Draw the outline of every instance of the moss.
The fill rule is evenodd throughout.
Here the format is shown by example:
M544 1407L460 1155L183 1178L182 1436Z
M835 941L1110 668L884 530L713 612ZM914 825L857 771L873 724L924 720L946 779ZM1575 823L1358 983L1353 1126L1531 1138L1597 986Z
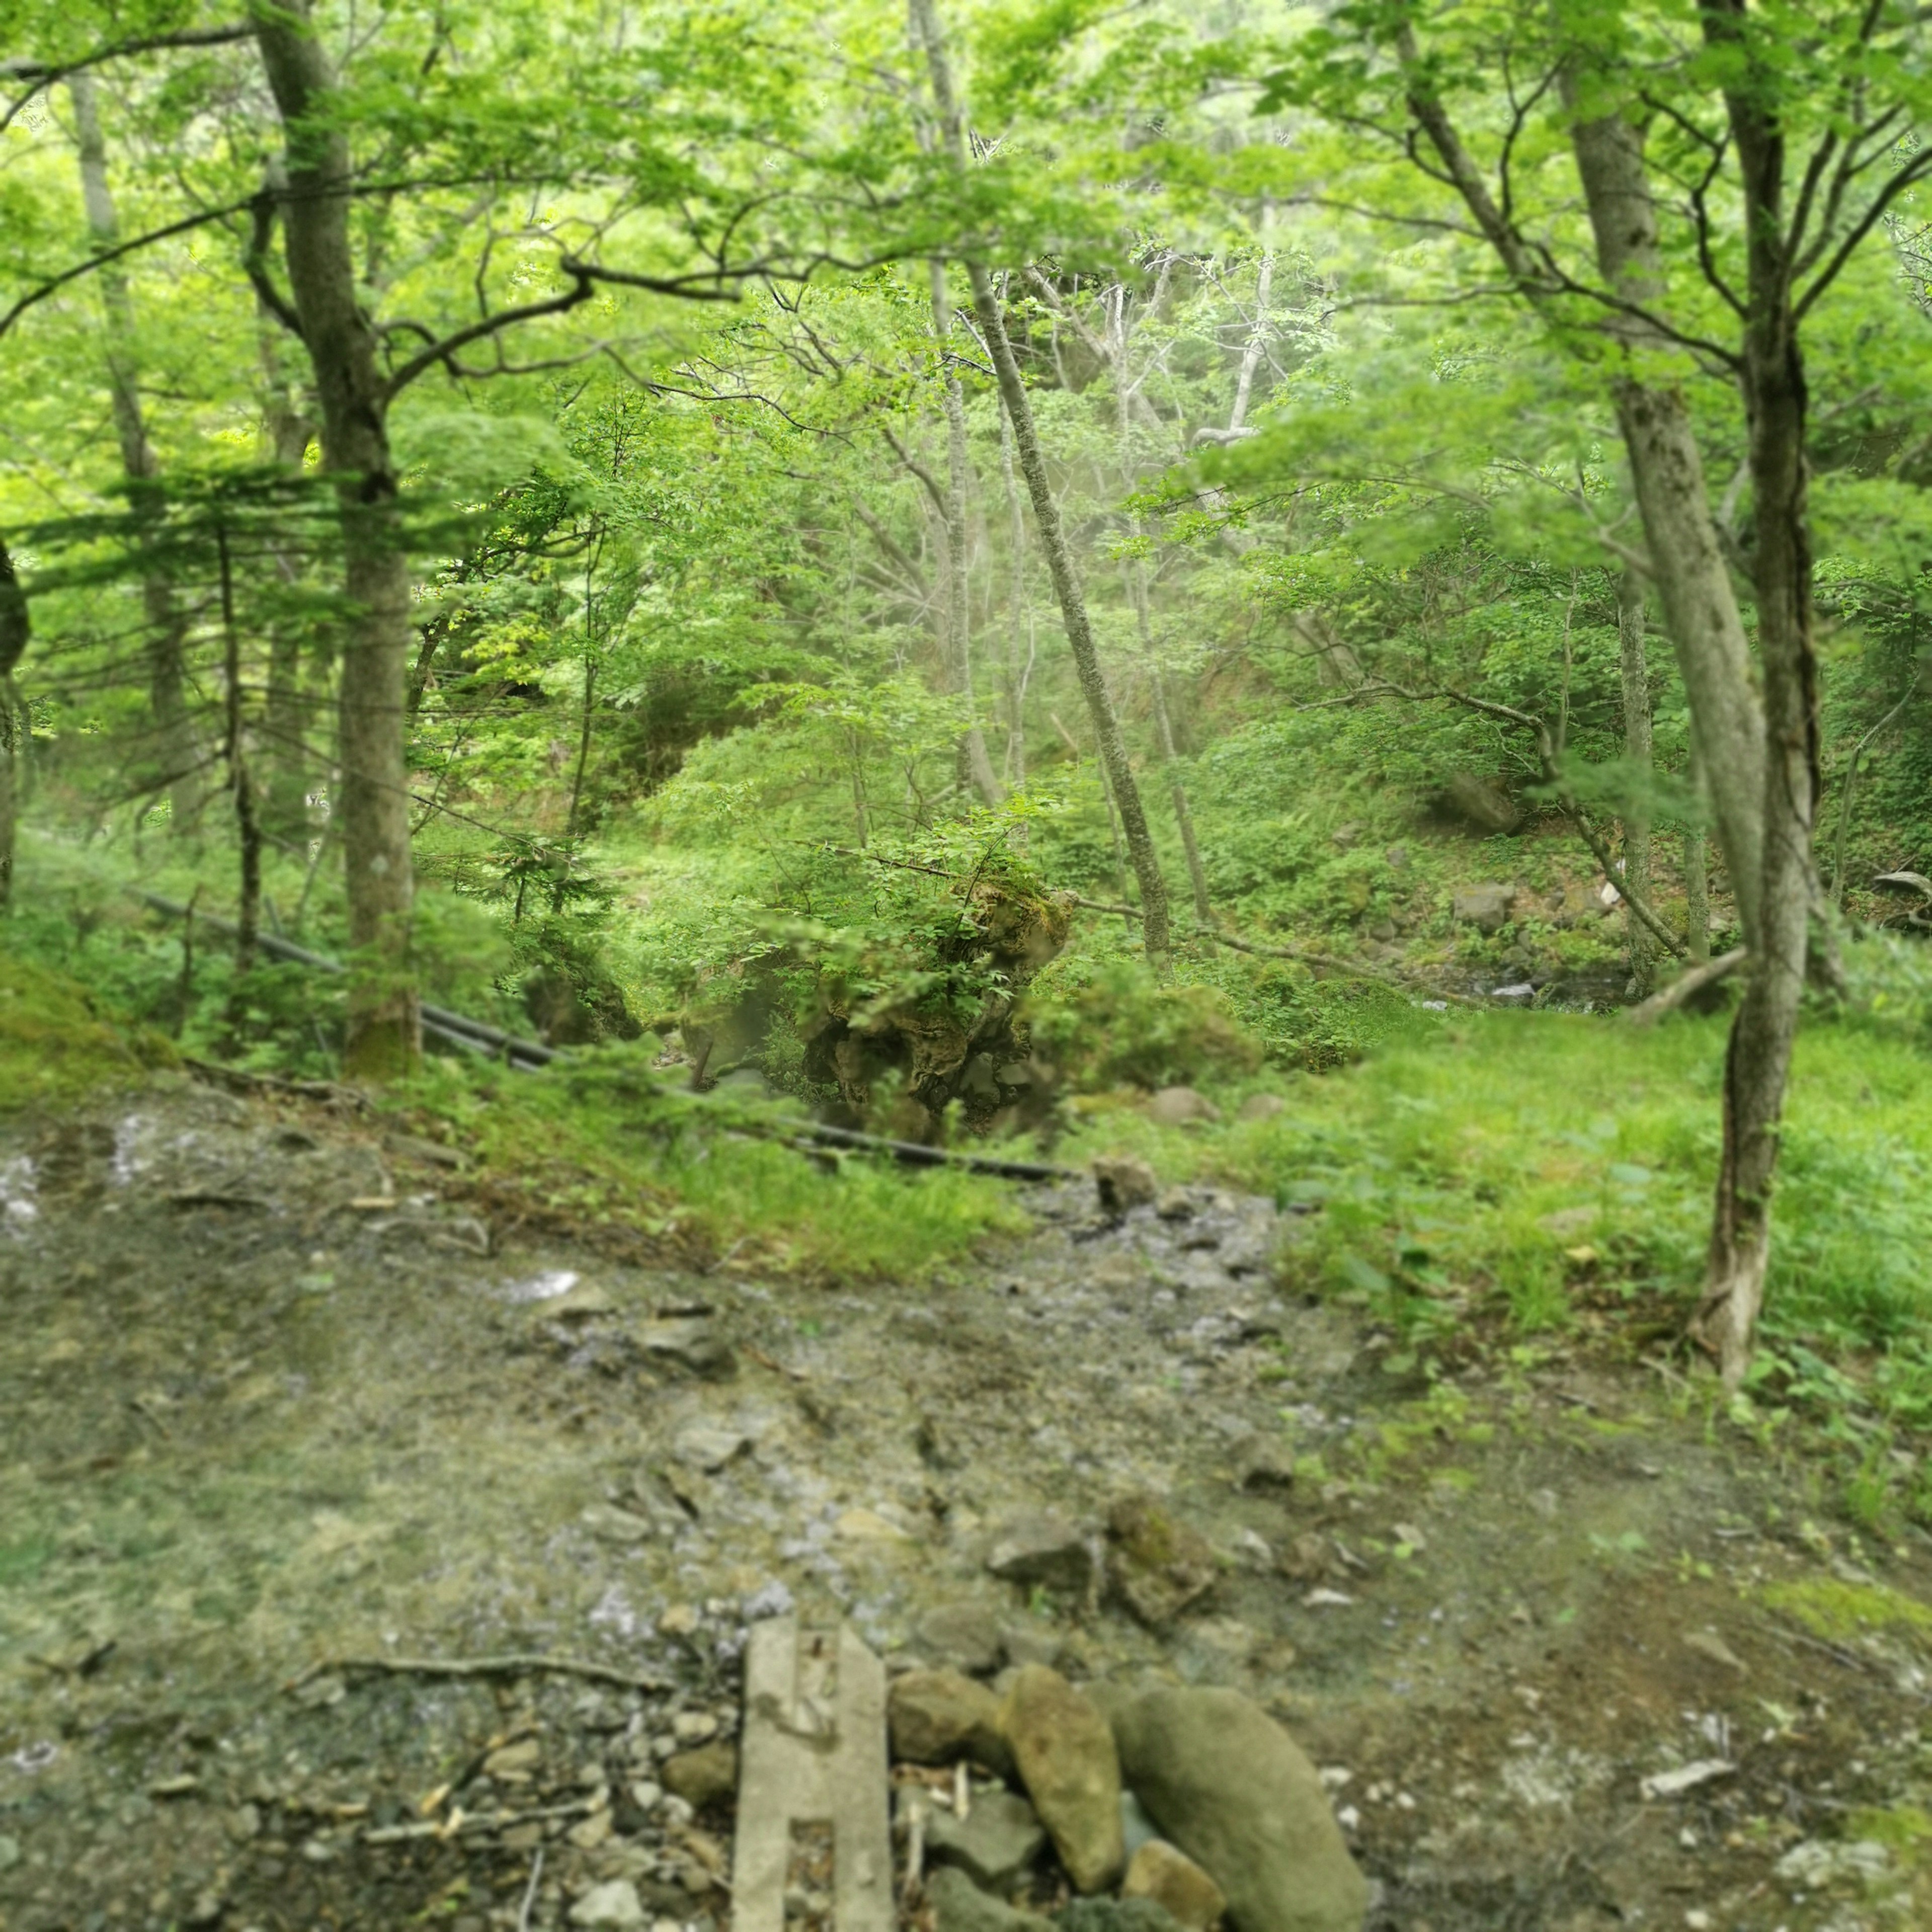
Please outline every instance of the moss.
M176 1057L170 1044L157 1034L118 1024L78 983L0 951L0 1112L70 1096L98 1084L136 1080L148 1069L171 1064Z
M1882 1583L1856 1584L1833 1578L1817 1577L1764 1586L1759 1598L1766 1608L1787 1615L1816 1636L1829 1640L1842 1640L1875 1628L1932 1632L1932 1607Z

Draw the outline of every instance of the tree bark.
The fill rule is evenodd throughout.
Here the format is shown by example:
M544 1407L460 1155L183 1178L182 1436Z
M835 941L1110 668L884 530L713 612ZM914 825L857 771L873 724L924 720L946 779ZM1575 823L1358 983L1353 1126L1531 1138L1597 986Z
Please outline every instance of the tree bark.
M1766 752L1763 768L1762 875L1750 980L1732 1028L1725 1072L1726 1127L1705 1291L1691 1332L1717 1358L1727 1387L1738 1387L1748 1365L1764 1292L1781 1110L1805 975L1813 884L1812 834L1819 784L1819 728L1805 448L1808 395L1792 289L1784 202L1785 146L1762 74L1748 71L1726 98L1742 189L1747 263L1743 381L1756 535L1754 562ZM1702 0L1706 37L1720 44L1733 39L1738 0Z
M1166 974L1171 949L1168 898L1141 799L1094 639L1085 600L1048 478L1028 398L990 274L981 263L969 261L967 266L976 315L994 364L1066 636L1140 891L1144 949L1156 973ZM926 51L949 155L962 174L965 168L963 129L933 0L910 0L914 24Z
M1714 816L1748 947L1757 945L1762 866L1763 720L1751 683L1748 645L1709 502L1700 449L1682 392L1639 378L1638 358L1666 347L1642 319L1620 313L1607 326L1628 359L1615 386L1615 402L1634 480L1656 587L1709 772ZM1572 143L1588 208L1600 273L1609 288L1631 302L1654 302L1664 287L1656 214L1639 130L1618 116L1576 124Z
M1652 771L1652 725L1645 638L1646 600L1641 576L1628 567L1618 580L1617 600L1625 759L1633 788L1648 788ZM1635 896L1650 901L1652 874L1651 825L1647 807L1640 799L1627 806L1624 818L1624 882ZM1635 915L1627 913L1627 934L1633 990L1640 997L1647 996L1654 984L1655 948L1649 933Z
M142 576L142 592L147 633L146 650L156 766L170 805L170 831L179 836L190 829L200 796L194 776L201 761L186 697L184 658L188 624L166 569L151 562ZM119 262L110 262L98 272L108 332L105 355L112 415L138 525L146 531L158 520L157 484L161 466L147 434L134 355L135 320L128 278ZM94 76L84 70L69 76L67 84L74 112L83 203L89 230L98 248L111 248L118 239L118 214L109 179Z
M952 318L942 264L935 260L930 265L934 328L941 359L943 406L947 427L948 470L943 509L948 548L946 607L951 679L966 708L967 723L962 740L965 776L988 806L998 804L1004 794L991 764L978 714L972 662L968 488L970 470L962 386L956 370L946 358Z
M10 907L14 868L18 792L17 768L24 749L25 728L22 710L12 674L32 636L29 606L4 539L0 539L0 915Z
M412 878L410 848L405 715L410 634L410 574L398 516L397 482L388 444L386 391L376 370L375 331L358 301L349 226L351 159L346 136L327 124L337 80L332 61L313 32L310 0L256 1L253 15L259 48L286 134L290 192L282 211L290 287L316 380L326 466L338 477L347 596L353 611L343 643L338 741L342 779L340 800L352 964L344 1068L349 1076L380 1080L406 1074L421 1056L420 1016L411 946Z

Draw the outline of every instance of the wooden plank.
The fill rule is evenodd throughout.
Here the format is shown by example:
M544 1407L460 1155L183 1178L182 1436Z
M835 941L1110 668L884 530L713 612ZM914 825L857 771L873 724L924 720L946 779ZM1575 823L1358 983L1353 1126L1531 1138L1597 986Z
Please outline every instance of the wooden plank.
M796 1826L830 1827L832 1844L834 1922L837 1932L893 1932L884 1667L850 1627L814 1630L786 1617L754 1625L746 1657L740 1779L733 1880L734 1932L784 1932L784 1895Z

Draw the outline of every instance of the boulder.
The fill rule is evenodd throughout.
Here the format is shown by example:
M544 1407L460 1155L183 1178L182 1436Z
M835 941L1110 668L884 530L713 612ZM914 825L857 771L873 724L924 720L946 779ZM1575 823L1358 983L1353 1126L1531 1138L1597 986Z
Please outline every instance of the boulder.
M1136 1694L1108 1689L1099 1697L1112 1726L1124 1776L1166 1839L1208 1873L1226 1894L1234 1932L1359 1932L1370 1898L1369 1886L1348 1851L1314 1766L1287 1733L1250 1700L1229 1689L1159 1688Z
M1450 775L1443 784L1442 803L1448 810L1477 830L1488 835L1506 834L1514 831L1520 822L1520 813L1502 788L1490 779L1464 772Z
M1100 1205L1106 1213L1122 1216L1132 1208L1152 1202L1158 1192L1158 1183L1152 1169L1144 1160L1124 1156L1095 1157L1090 1166Z
M977 1887L964 1870L956 1867L941 1867L926 1882L926 1897L934 1911L936 1932L1051 1932L1053 1922L1036 1914L1018 1911Z
M998 1776L1006 1776L1012 1768L1012 1759L1003 1733L1001 1700L984 1685L955 1670L910 1671L894 1679L888 1692L887 1712L892 1751L896 1760L942 1766L965 1758Z
M927 1856L933 1864L958 1865L982 1888L1010 1897L1045 1849L1047 1835L1033 1806L1017 1793L999 1791L976 1796L964 1821L951 1812L934 1809L928 1817L925 1831Z
M1001 1712L1001 1726L1018 1772L1076 1889L1084 1894L1108 1890L1118 1881L1126 1862L1120 1808L1122 1786L1118 1760L1108 1722L1096 1707L1057 1672L1043 1666L1028 1665L1016 1671Z
M1228 1902L1219 1885L1202 1868L1168 1842L1157 1838L1141 1845L1132 1856L1120 1891L1123 1899L1148 1898L1162 1907L1186 1932L1208 1932L1224 1913Z
M1217 1122L1221 1117L1218 1107L1196 1090L1184 1085L1163 1088L1153 1094L1145 1106L1148 1118L1160 1125L1180 1126L1198 1121Z
M1143 1495L1118 1502L1109 1511L1107 1577L1110 1591L1137 1619L1151 1629L1162 1630L1211 1588L1219 1574L1212 1548L1197 1532L1174 1520L1157 1502Z
M1508 922L1516 892L1512 885L1484 882L1468 886L1453 894L1452 916L1457 923L1471 925L1485 934L1494 934Z
M992 1676L1004 1660L1005 1646L999 1622L992 1609L973 1600L959 1600L938 1606L920 1620L916 1630L916 1642L922 1652L938 1664L976 1676Z
M664 1786L699 1810L731 1800L736 1790L739 1766L737 1746L726 1740L718 1740L693 1749L676 1753L664 1761L659 1774Z
M1091 1585L1094 1568L1093 1555L1087 1539L1078 1529L1058 1516L1040 1515L1010 1520L995 1531L987 1550L986 1568L1004 1580L1076 1593L1084 1592Z

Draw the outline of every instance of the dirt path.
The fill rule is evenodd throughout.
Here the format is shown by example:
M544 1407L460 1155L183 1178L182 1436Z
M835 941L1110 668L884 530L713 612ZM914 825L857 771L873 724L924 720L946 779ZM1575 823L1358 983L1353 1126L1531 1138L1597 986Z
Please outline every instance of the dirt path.
M614 1268L566 1244L494 1252L443 1162L338 1118L177 1084L0 1136L0 1918L8 1932L116 1927L557 1927L587 1886L621 1876L676 1925L724 1923L729 1809L664 1796L664 1764L734 1729L735 1671L748 1618L788 1607L847 1617L892 1662L932 1654L920 1623L936 1606L970 1600L1004 1620L1009 1656L1058 1656L1071 1676L1166 1674L1246 1689L1286 1720L1324 1768L1389 1928L1853 1928L1932 1924L1932 1742L1922 1745L1932 1642L1929 1552L1863 1544L1740 1432L1708 1428L1700 1401L1637 1370L1473 1376L1424 1396L1378 1371L1378 1336L1286 1290L1299 1224L1258 1202L1196 1192L1109 1222L1083 1187L1035 1195L1036 1233L919 1294ZM1125 1612L1119 1591L1016 1588L986 1574L988 1541L1016 1520L1050 1510L1119 1566L1148 1624ZM601 1660L662 1689L511 1670L469 1680L331 1670L283 1688L318 1659L488 1657L512 1652ZM1703 1762L1726 1766L1672 1796L1669 1774Z

